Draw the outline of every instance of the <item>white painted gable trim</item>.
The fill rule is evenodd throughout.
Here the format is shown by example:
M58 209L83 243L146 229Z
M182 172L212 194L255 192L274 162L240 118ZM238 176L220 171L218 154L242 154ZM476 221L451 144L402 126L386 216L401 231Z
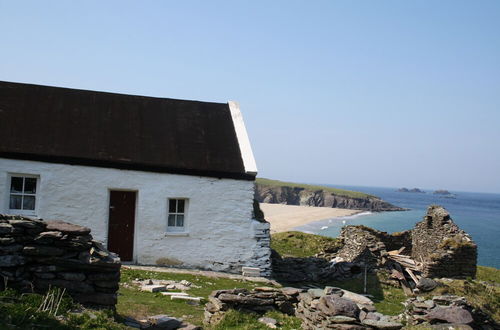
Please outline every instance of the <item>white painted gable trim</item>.
M228 103L233 123L237 137L239 145L241 155L246 173L251 174L257 175L257 171L258 172L254 156L252 150L250 142L240 109L240 107L238 103L234 101L229 101Z

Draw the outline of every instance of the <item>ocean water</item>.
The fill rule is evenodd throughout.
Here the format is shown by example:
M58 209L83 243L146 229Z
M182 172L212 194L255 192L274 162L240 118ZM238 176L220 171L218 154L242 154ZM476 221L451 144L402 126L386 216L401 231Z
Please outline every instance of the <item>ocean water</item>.
M478 246L478 264L491 267L500 268L500 194L462 192L450 191L456 198L445 198L428 191L424 193L410 193L396 192L397 188L388 188L345 186L334 186L345 189L360 191L377 196L395 205L410 209L410 211L373 213L365 212L354 216L323 220L296 228L299 230L331 237L338 237L342 225L357 225L361 224L389 233L411 229L417 222L421 221L426 212L427 207L432 204L441 205L449 211L454 222L462 229L469 233Z

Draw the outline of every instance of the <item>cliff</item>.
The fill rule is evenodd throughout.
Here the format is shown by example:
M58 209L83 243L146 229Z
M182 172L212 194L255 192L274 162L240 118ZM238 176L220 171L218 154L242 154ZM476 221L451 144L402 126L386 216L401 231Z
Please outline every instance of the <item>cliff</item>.
M260 202L277 204L298 205L324 207L342 208L363 210L375 212L384 211L402 211L406 209L395 206L375 196L358 192L326 187L318 186L297 184L265 179L256 179L255 199Z

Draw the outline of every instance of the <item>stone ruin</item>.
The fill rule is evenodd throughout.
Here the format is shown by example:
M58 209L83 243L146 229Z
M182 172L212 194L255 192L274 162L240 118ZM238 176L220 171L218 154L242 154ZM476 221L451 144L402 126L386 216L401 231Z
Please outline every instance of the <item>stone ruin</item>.
M476 273L477 253L477 246L468 234L459 228L452 220L449 213L443 208L439 206L430 206L423 220L416 224L415 228L411 231L411 240L412 250L411 255L413 259L422 262L423 266L423 274L428 277L456 277L458 278L475 277Z
M343 245L336 255L335 262L348 262L365 266L370 269L384 265L390 256L389 252L396 250L412 259L419 264L423 276L431 278L445 277L452 278L458 278L475 277L477 260L477 246L468 234L458 228L446 210L440 206L433 205L429 207L423 221L419 222L412 230L390 234L363 226L347 226L343 228L339 237Z
M51 287L57 287L64 288L76 301L86 305L90 305L114 307L117 301L117 293L119 285L121 261L117 255L107 251L103 245L93 239L88 228L60 221L45 221L14 215L0 215L0 281L0 290L6 287L13 287L25 292L35 292L44 293Z

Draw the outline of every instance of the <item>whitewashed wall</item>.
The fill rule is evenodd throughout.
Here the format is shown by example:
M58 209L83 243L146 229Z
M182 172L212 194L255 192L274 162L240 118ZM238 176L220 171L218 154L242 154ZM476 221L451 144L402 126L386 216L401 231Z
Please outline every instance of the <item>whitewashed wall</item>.
M260 224L252 219L254 182L250 181L135 171L6 159L0 157L0 212L8 213L9 184L8 179L9 173L39 175L40 181L36 200L38 217L49 220L62 220L90 227L94 238L106 243L108 227L109 190L132 190L137 192L136 219L134 241L134 259L139 264L156 264L161 257L182 262L182 266L234 272L239 272L242 266L269 266L270 249L258 241L262 239L262 228L269 224ZM166 234L167 208L168 198L190 198L186 216L187 236L174 236Z

